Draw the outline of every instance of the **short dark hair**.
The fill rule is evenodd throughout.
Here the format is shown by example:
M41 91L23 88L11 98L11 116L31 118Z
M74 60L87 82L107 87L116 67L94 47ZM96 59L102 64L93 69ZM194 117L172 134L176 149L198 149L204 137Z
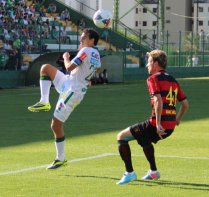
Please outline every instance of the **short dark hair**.
M98 32L91 28L86 28L83 30L83 34L84 33L88 35L90 39L94 39L94 45L96 46L99 40L99 36Z
M153 57L152 58L155 63L157 61L161 68L166 69L167 63L167 56L165 52L161 50L154 50L150 52L147 52L147 56L149 57Z

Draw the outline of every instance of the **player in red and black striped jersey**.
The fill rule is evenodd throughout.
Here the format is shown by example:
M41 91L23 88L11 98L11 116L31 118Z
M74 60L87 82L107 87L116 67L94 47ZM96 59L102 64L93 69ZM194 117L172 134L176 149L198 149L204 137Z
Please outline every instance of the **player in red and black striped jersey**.
M154 152L154 147L152 143L156 143L160 140L164 139L171 135L176 125L179 125L182 118L188 108L188 102L184 93L175 78L174 78L165 71L167 63L167 57L164 51L158 50L154 50L149 53L147 53L148 59L147 67L149 75L147 82L148 89L151 97L152 113L149 119L143 122L135 124L123 130L117 135L117 139L119 147L119 152L121 157L125 164L126 170L125 174L117 184L121 185L137 179L136 173L134 172L131 159L131 152L130 147L128 143L131 140L137 140L138 144L142 146L144 153L150 165L150 169L146 175L141 179L145 180L160 179L160 174L156 166ZM181 103L181 105L177 114L176 105L177 101Z
M182 101L186 99L185 95L181 89L177 81L170 75L165 72L165 70L161 70L155 74L151 75L147 80L147 83L149 91L151 98L151 103L153 108L152 110L152 114L150 118L150 123L154 126L156 126L156 120L154 104L155 104L154 98L156 98L154 96L158 94L161 96L162 102L163 103L161 115L161 124L164 129L168 129L172 130L175 128L176 124L176 102L178 101Z

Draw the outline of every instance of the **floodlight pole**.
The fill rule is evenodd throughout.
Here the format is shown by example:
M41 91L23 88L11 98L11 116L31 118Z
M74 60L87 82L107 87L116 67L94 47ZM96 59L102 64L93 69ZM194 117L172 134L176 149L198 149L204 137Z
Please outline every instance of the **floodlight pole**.
M160 17L160 29L161 37L164 45L165 26L164 10L165 4L165 0L159 0L159 5L160 15L159 19Z
M196 34L198 34L198 27L199 23L198 25L199 21L199 18L198 20L199 14L199 0L197 0L197 4L196 11L197 11L196 18Z
M114 0L113 15L113 21L114 19L113 24L113 30L117 31L117 26L119 19L119 4L120 0Z

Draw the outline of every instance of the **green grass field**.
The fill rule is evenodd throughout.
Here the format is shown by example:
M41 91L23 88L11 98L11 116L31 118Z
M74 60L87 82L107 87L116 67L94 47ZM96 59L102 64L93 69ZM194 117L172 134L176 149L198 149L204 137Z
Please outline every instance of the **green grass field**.
M91 87L82 103L75 110L65 125L66 143L66 155L69 162L67 166L55 171L48 171L44 168L55 159L55 151L53 135L50 129L50 124L53 111L40 113L32 113L27 110L27 106L33 104L39 100L39 88L35 87L4 90L0 90L1 116L0 121L0 197L7 197L90 197L139 196L148 197L152 196L157 197L185 197L189 196L202 197L209 196L209 106L208 102L209 94L209 77L203 78L184 79L178 80L187 95L190 104L190 108L181 125L177 127L173 135L167 139L158 143L155 147L156 157L158 168L161 173L161 180L148 182L139 180L150 169L141 149L135 141L130 143L132 150L134 166L138 176L138 180L122 187L115 184L124 173L124 166L118 154L116 136L119 131L134 123L144 120L149 117L151 110L148 93L145 81L132 84L117 84ZM54 107L58 96L53 88L51 94L51 102Z

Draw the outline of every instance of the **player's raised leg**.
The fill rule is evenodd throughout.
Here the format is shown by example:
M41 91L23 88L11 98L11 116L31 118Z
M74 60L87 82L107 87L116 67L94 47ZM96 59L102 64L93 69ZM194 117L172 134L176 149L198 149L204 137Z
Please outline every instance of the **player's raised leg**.
M28 107L28 110L34 112L45 111L49 111L51 108L51 104L50 106L49 100L50 88L53 80L54 80L57 70L58 69L49 64L43 64L40 70L40 86L41 96L40 101L33 105Z

